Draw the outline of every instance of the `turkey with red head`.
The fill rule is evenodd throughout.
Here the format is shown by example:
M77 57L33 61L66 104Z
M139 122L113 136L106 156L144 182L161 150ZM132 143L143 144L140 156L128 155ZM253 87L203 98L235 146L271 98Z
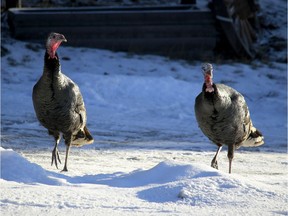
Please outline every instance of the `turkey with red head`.
M63 171L68 171L67 166L69 151L71 146L80 146L93 143L93 138L88 130L86 126L87 119L85 106L79 87L68 77L62 73L58 54L56 52L61 43L67 41L63 34L55 33L50 33L46 42L46 50L44 58L44 66L43 73L39 80L34 86L32 98L35 112L40 123L47 129L49 134L53 136L55 140L55 145L52 154L52 159L51 166L55 162L56 169L58 166L58 162L61 163L59 155L58 146L62 133L66 146L66 156Z
M253 126L248 107L243 96L236 90L224 84L213 84L213 69L212 65L208 63L204 63L202 66L204 77L204 82L201 93L195 98L195 113L198 124L203 133L214 143L219 147L211 163L211 167L218 169L217 157L223 145L228 145L229 173L231 173L232 166L232 162L234 155L234 151L241 146L246 147L255 147L264 144L264 138L261 132Z

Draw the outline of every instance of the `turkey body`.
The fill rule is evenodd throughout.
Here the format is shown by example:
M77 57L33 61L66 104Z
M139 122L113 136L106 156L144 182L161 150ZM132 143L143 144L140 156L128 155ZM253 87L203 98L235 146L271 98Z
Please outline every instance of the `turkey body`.
M240 147L243 143L248 137L251 131L252 121L251 123L249 111L244 98L240 93L229 87L223 84L213 84L215 92L211 93L202 91L197 97L195 103L195 112L197 121L200 128L205 135L213 142L217 144L234 145L236 146L236 148Z
M58 55L56 54L57 58L51 59L46 52L44 62L44 70L43 74L39 80L36 84L33 89L33 102L36 115L39 121L43 126L49 130L49 133L60 132L65 136L66 133L68 137L71 134L75 134L82 128L86 125L86 112L82 96L79 87L69 78L61 72L60 68L60 64L58 59Z
M63 41L67 41L63 34L56 33L50 33L47 39L46 46L46 51L44 57L44 66L43 73L39 80L34 86L32 96L34 108L37 118L42 125L47 129L49 134L53 136L55 140L55 145L52 154L52 166L55 161L56 168L58 168L58 162L61 162L58 150L58 146L62 134L65 141L66 149L66 156L63 171L68 171L67 165L70 146L80 146L93 143L93 138L88 130L86 126L87 120L85 105L79 88L72 80L61 72L61 68L59 58L56 52L57 49Z
M254 127L250 115L248 107L244 98L238 91L224 84L214 84L212 80L213 74L213 68L211 64L205 62L202 66L204 77L204 82L201 93L195 98L195 107L194 107L196 119L200 128L204 135L208 137L212 142L218 146L218 149L211 163L211 166L218 169L217 157L220 152L223 145L228 146L229 172L231 174L232 165L232 161L234 157L234 151L241 146L248 147L255 147L264 144L264 138L261 132Z

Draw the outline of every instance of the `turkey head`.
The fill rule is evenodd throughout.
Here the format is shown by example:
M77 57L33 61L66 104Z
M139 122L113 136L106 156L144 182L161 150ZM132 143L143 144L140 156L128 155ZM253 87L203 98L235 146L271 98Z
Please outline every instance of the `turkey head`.
M57 33L51 32L53 33L50 33L47 39L46 45L47 53L48 53L50 58L53 59L58 57L55 55L58 48L62 42L67 42L67 41L64 35Z

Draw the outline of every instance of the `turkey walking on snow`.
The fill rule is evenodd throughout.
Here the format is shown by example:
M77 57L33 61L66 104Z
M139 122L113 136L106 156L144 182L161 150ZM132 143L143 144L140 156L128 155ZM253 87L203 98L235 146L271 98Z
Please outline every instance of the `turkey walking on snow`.
M71 146L80 146L93 143L93 139L86 126L86 111L81 93L79 87L69 78L62 73L59 58L56 51L62 42L66 42L64 35L56 33L50 33L46 43L46 50L44 60L44 67L42 76L33 88L33 103L37 118L44 127L48 129L48 133L54 137L55 141L55 145L52 154L52 159L51 166L54 162L57 169L59 161L61 163L58 150L58 146L62 133L66 146L66 156L63 171L68 171L67 166L69 151Z
M204 82L201 93L197 97L195 101L195 113L198 124L203 133L214 143L219 147L211 163L211 166L218 169L217 157L223 145L228 145L229 173L231 173L232 163L234 155L234 151L241 146L246 147L255 147L264 144L264 138L260 131L255 128L252 123L247 105L243 96L234 89L223 84L214 84L212 80L213 76L213 69L212 65L208 63L204 63L202 66L204 77Z

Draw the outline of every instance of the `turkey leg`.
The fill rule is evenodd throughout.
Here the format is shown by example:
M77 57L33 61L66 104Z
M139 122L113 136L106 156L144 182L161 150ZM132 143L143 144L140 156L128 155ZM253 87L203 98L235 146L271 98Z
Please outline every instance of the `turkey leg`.
M232 161L234 157L235 145L228 145L228 154L227 154L229 161L229 174L231 174L232 170Z
M60 141L60 134L56 132L50 132L49 130L49 134L52 134L54 136L55 140L55 144L54 148L52 152L52 158L51 167L53 164L55 160L55 165L58 170L58 161L61 165L60 155L59 157L58 145Z
M211 162L211 167L216 168L214 169L218 169L218 164L217 159L218 155L220 152L222 148L222 145L218 144L218 148L214 157Z
M72 136L72 134L68 135L69 136L65 135L64 137L66 146L66 154L64 167L62 171L63 172L64 172L68 171L67 166L69 153L71 144Z

